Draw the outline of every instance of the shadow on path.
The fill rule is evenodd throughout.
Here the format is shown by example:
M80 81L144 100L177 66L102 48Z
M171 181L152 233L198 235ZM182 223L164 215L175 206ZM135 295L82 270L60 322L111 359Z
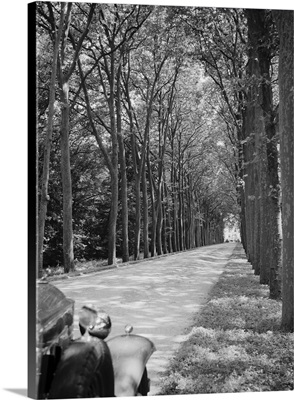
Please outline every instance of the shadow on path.
M209 292L217 281L234 249L235 243L208 246L185 252L175 254L158 259L145 261L110 270L83 276L76 277L53 283L69 297L76 301L75 330L75 335L79 337L77 313L83 304L95 304L110 314L113 326L110 338L124 332L124 327L127 323L134 326L134 333L145 336L153 341L157 349L147 364L149 376L151 380L151 390L150 395L156 395L160 388L160 372L164 371L170 358L183 340L193 320L193 316L200 311L207 300Z

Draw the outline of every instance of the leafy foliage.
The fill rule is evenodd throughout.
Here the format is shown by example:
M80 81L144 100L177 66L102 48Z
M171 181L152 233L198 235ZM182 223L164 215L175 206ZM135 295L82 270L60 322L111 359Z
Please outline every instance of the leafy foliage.
M69 98L70 108L69 132L73 205L73 222L75 259L91 260L107 257L108 247L108 229L112 199L111 176L114 151L113 138L110 134L118 98L114 86L118 80L119 66L122 66L120 81L122 109L122 131L126 157L127 187L129 222L129 243L132 250L137 221L136 210L134 159L137 164L144 154L149 163L147 176L148 211L151 218L152 189L156 189L153 195L157 205L161 204L163 219L162 237L164 246L169 237L179 229L183 247L206 244L210 241L222 241L222 219L229 211L237 214L234 174L234 148L227 139L226 126L221 116L225 111L219 95L213 88L213 83L205 74L202 65L193 58L193 46L190 34L169 7L98 4L79 56L80 67L76 67L71 77ZM58 89L56 95L50 171L48 212L46 218L43 261L45 268L62 264L62 234L63 224L60 161L60 130L61 106ZM48 91L52 58L52 12L58 24L59 4L40 4L38 6L38 63L40 72L38 76L39 166L39 185L41 181L43 153L47 119ZM64 71L66 72L66 60L71 57L89 13L89 5L73 3L71 11L71 20L67 41L63 46ZM122 250L122 218L121 197L119 197L116 244L118 257ZM88 96L87 104L78 68L83 70ZM120 195L122 174L118 169L118 186ZM91 107L92 123L89 117L87 106ZM225 150L217 145L218 141L225 144ZM110 94L112 90L114 98L110 106ZM164 191L159 192L160 184L164 184ZM179 16L186 8L178 8ZM110 76L110 64L115 74ZM146 205L140 204L142 214ZM188 223L195 218L196 225ZM153 235L149 225L149 238ZM97 128L94 133L92 124Z

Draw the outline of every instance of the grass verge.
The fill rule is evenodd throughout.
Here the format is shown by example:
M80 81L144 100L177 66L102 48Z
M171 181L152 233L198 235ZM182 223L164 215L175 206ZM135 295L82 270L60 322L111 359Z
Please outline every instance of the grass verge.
M284 333L280 329L282 302L269 299L269 290L267 285L260 285L258 276L255 276L251 266L247 261L241 245L237 245L222 275L210 294L210 299L201 311L200 315L196 316L187 339L180 347L172 359L168 368L162 377L162 388L159 395L181 395L186 394L278 391L293 390L294 374L294 333Z

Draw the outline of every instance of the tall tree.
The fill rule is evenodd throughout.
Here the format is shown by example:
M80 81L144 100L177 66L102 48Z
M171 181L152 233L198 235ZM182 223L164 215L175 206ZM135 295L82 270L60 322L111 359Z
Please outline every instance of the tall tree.
M122 46L120 57L121 61L118 68L117 72L116 83L116 110L117 132L119 152L119 160L121 179L121 188L122 218L122 261L125 262L129 261L129 245L128 224L129 220L128 215L128 199L127 182L126 163L125 150L124 137L122 127L122 112L121 77L121 66L123 54L123 48Z
M64 268L66 272L73 269L73 262L74 258L73 249L72 208L72 189L70 163L69 132L69 114L70 110L69 95L69 81L75 69L77 59L84 39L88 31L96 5L92 4L89 10L88 17L79 39L74 47L74 51L70 61L69 56L70 51L68 47L70 29L73 11L73 3L62 3L60 7L63 19L59 21L61 33L60 44L57 54L57 74L59 86L59 94L61 109L61 125L60 129L61 137L61 167L63 194L63 242ZM47 13L43 7L38 7L43 20L43 25L48 31L51 38L54 38L54 34L56 30L59 11L59 5L55 5L47 1ZM42 212L44 215L44 206ZM41 233L41 242L42 240L42 231Z
M294 78L293 73L294 69L293 52L294 44L293 40L294 24L294 11L274 11L274 13L279 35L279 94L280 98L279 109L279 123L281 147L281 179L282 201L282 228L283 234L282 257L282 328L289 332L294 332L294 304L293 293L294 287L293 283L294 277L294 245L293 241L294 233L293 229L294 223L294 214L293 210L294 204L294 168L293 164L294 156Z
M62 45L58 60L58 77L60 90L61 110L61 167L63 194L63 242L64 268L65 272L72 270L74 266L73 236L72 217L72 193L71 170L70 158L69 135L70 128L69 123L70 102L69 95L70 79L75 69L79 53L83 42L88 32L91 21L95 10L96 4L91 4L85 26L77 42L74 46L74 51L70 62L67 58L67 48L69 40L68 36L70 28L72 15L72 3L66 3L67 8L63 30ZM51 12L53 16L53 11L50 4Z
M260 275L260 282L264 284L270 284L270 298L280 298L281 291L280 268L280 261L279 210L278 154L274 120L275 116L271 80L271 61L275 52L272 15L268 10L247 10L248 28L248 42L249 54L248 71L249 77L246 110L246 117L247 149L250 145L254 150L253 157L251 156L247 181L249 185L251 181L254 206L254 226L252 227L254 235L253 249L253 264L256 274Z
M156 233L156 240L157 254L162 255L162 236L163 214L163 205L162 200L164 184L164 164L167 139L167 135L170 128L169 123L173 105L175 88L180 68L180 63L176 63L171 77L172 79L170 84L166 93L162 93L162 89L159 93L158 100L158 141L159 145L158 150L158 155L156 187L156 198L155 213L153 217L152 224L154 228L154 233L153 238L155 247L155 231ZM166 100L162 98L166 96Z
M135 259L139 258L140 250L141 224L141 179L143 187L143 194L146 190L146 179L142 177L145 172L145 167L148 141L152 114L153 108L153 104L157 95L156 88L162 69L167 58L163 59L154 74L154 76L149 75L148 66L146 56L146 50L136 57L136 53L131 58L129 55L126 65L126 71L124 75L124 91L126 98L126 107L128 116L131 135L131 141L133 164L134 176L135 180L134 184L135 188L135 224L134 245L133 254ZM136 72L131 80L130 78L131 70L134 60L136 58L136 65L142 58L142 62L138 74L143 76L146 81L146 86L142 84L142 80L138 82L138 78ZM132 86L136 89L132 91L134 96L141 94L142 100L146 105L144 110L140 108L138 112L132 100L130 91ZM148 224L148 220L145 215L144 222L145 220L145 235L144 242L147 244L146 232ZM147 198L146 195L143 209L146 210ZM145 247L145 258L148 254L147 249ZM140 89L138 91L138 84ZM135 92L137 88L138 93ZM147 72L146 68L147 63Z
M39 206L38 225L38 274L40 278L43 273L43 248L44 238L45 220L47 212L47 206L49 198L48 189L49 180L50 160L51 144L52 140L53 124L55 96L56 91L55 86L57 71L57 67L58 55L62 32L63 27L65 3L61 3L61 8L58 30L56 26L52 33L53 35L53 53L51 77L49 92L49 108L47 125L46 142L44 148L44 153L43 168L41 190L41 194Z
M142 7L135 5L101 5L97 21L99 27L88 38L88 47L85 52L85 64L88 68L86 74L83 70L82 62L78 63L86 105L87 112L92 131L103 154L110 173L112 198L110 210L108 229L108 264L116 264L116 244L119 188L119 154L121 161L121 170L124 188L121 192L123 198L124 214L128 213L127 205L126 174L124 163L124 146L122 134L121 86L123 53L122 47L126 46L143 24L150 12L148 7ZM126 215L123 215L123 225L124 261L128 258L128 249L127 222ZM96 112L98 107L101 112ZM97 104L98 98L100 105Z
M131 142L133 166L135 195L135 218L134 241L134 259L138 258L140 253L141 233L141 214L143 210L144 257L148 257L149 251L147 251L148 240L147 195L146 197L147 181L145 175L147 158L149 138L151 123L154 112L154 104L159 93L160 82L168 56L166 49L160 47L161 41L158 34L153 34L163 25L164 17L164 11L161 15L154 12L150 15L149 25L143 27L136 41L129 46L135 50L126 54L124 69L124 92L126 99L125 106L128 116L131 135ZM153 207L153 215L155 215L155 202L152 203L153 193L153 186L148 185L151 191L151 207ZM151 238L151 254L154 255L153 247L155 242ZM153 223L151 229L154 231L157 225ZM143 193L143 208L141 198L141 188ZM138 48L138 43L144 46L144 49ZM166 35L165 29L163 29L162 37ZM151 173L148 173L148 177L152 179Z

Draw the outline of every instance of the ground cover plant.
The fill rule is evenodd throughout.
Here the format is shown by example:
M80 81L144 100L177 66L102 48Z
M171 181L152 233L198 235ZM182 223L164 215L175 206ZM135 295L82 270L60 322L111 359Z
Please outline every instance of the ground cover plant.
M269 289L267 285L260 285L258 276L254 275L251 264L247 262L241 244L237 244L233 254L220 279L212 291L210 299L204 307L200 315L196 316L187 336L187 340L183 342L170 363L168 370L163 374L161 395L179 395L183 394L275 391L293 390L294 372L294 333L284 333L280 328L281 322L281 301L269 299Z

